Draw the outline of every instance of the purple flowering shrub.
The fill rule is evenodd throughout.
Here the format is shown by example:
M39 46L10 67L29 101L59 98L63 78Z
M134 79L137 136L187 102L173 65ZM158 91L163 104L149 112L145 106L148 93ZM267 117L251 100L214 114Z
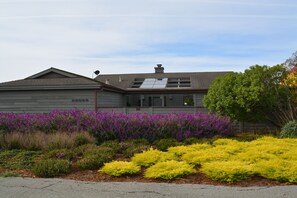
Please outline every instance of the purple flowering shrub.
M174 138L180 141L190 137L205 138L210 138L216 135L224 136L224 137L233 135L234 129L233 131L234 125L229 118L218 116L214 114L208 114L200 112L191 114L187 113L177 113L153 115L149 114L131 114L104 112L93 112L75 110L71 111L53 111L47 114L28 114L0 113L0 131L11 132L29 132L40 131L47 132L62 131L67 132L88 131L97 138L98 142L114 139L123 140L144 138L150 141L165 138Z

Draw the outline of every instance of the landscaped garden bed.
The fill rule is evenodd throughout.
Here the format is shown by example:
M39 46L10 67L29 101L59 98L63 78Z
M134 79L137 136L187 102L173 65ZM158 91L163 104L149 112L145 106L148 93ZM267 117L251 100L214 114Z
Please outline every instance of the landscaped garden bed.
M89 181L123 181L195 183L249 186L254 185L284 185L297 183L297 139L284 138L280 139L275 137L249 134L241 135L234 135L231 122L227 119L213 115L203 114L177 114L152 116L144 115L101 114L92 112L73 111L69 112L36 115L26 114L0 114L0 176L7 177L17 176L38 177L56 177ZM124 127L123 129L115 129L111 126ZM92 120L92 115L97 116ZM138 129L142 133L137 133Z
M296 183L297 173L296 167L297 139L281 139L270 137L263 137L249 142L239 141L231 139L217 138L200 140L195 138L182 142L178 142L179 146L170 147L164 151L157 150L156 145L142 139L121 142L117 141L108 141L98 146L91 142L76 147L49 149L35 151L21 150L0 150L0 176L54 177L90 181L127 181L150 182L198 183L222 185L238 185L242 186L259 185L284 185ZM138 150L131 150L131 148L141 148ZM187 144L194 141L198 142L193 144ZM166 138L162 140L166 142Z

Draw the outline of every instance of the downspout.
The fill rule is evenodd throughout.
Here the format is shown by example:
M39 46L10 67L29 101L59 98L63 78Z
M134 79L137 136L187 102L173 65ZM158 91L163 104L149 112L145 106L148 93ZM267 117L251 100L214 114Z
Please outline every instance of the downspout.
M97 112L98 107L98 103L97 105L98 101L97 102L98 98L97 96L99 92L100 93L102 90L103 92L103 87L102 85L99 89L95 90L95 100L94 103L95 105L94 109L95 107L95 112Z

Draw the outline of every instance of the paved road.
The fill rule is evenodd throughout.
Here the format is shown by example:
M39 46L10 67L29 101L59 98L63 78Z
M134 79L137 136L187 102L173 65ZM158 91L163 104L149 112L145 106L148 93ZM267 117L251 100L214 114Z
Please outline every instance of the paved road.
M204 185L182 184L147 183L107 183L99 182L99 183L57 179L43 179L21 178L0 178L0 198L98 198L134 198L138 197L145 198L168 198L166 197L174 198L205 198L203 197L212 198L297 198L297 186L256 187L228 187Z

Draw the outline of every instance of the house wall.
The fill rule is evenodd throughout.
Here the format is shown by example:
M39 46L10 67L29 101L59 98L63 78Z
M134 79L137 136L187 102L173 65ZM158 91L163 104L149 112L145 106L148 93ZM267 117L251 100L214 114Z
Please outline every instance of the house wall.
M203 108L189 107L113 107L115 108L109 107L105 107L107 108L102 107L100 108L99 106L98 111L101 112L107 112L124 113L128 114L137 113L147 113L156 115L157 114L177 113L181 112L188 113L203 112L207 112L207 109Z
M53 90L51 91L12 91L0 92L0 112L12 112L17 113L28 112L32 113L47 112L57 109L61 110L78 109L91 110L95 110L95 103L94 105L95 97L95 90Z
M203 107L204 106L203 101L203 99L206 94L207 93L196 93L198 94L194 94L194 99L196 108L197 107Z
M194 106L203 107L203 105L201 97L204 98L199 94L190 94L184 93L186 94L137 94L131 95L133 94L126 96L129 98L128 101L129 105L126 106L137 107L137 106L148 107L152 106L157 107L162 107L162 102L160 101L164 100L164 106L167 107L183 107L184 105L184 97L187 96L193 96ZM139 101L142 100L142 102Z
M123 107L124 103L124 95L120 93L111 92L105 91L98 91L97 94L97 108L104 107Z

